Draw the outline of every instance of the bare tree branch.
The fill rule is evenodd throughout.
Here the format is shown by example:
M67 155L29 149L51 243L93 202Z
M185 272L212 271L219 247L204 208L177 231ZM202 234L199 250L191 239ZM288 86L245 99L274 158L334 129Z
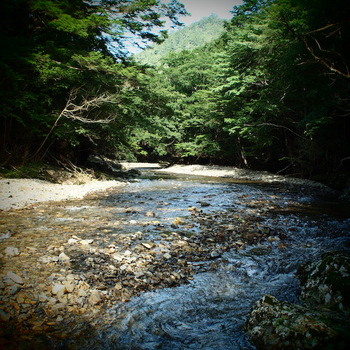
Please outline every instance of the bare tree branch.
M277 19L284 24L287 29L299 40L303 42L308 50L315 60L319 62L326 67L331 71L341 75L347 78L350 78L350 75L349 68L345 62L343 60L343 62L345 66L346 72L344 72L336 68L331 64L330 64L323 58L319 56L315 53L313 49L308 42L307 39L297 34L296 32L289 23L287 19L283 16L281 16L281 17ZM332 24L307 33L308 34L319 31L322 31L334 25L339 25L338 23L336 24ZM319 47L319 43L317 42L317 43Z
M52 132L57 125L59 120L63 117L74 120L84 123L90 123L107 124L115 120L115 116L110 116L104 119L93 119L86 116L93 110L100 107L105 104L110 104L117 103L116 97L112 95L106 95L106 94L95 97L90 100L84 97L81 103L76 103L77 96L80 88L76 88L71 90L66 104L64 108L59 115L52 126L50 130L41 144L35 153L33 157L37 156L47 141Z

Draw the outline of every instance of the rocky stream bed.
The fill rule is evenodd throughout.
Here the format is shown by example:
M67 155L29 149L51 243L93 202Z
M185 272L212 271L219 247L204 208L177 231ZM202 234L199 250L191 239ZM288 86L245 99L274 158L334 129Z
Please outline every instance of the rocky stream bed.
M9 349L27 348L74 349L248 349L320 348L320 344L342 346L349 338L349 265L348 261L350 221L346 204L331 199L331 193L326 188L299 183L265 182L249 179L186 176L148 173L148 175L114 188L77 200L33 204L29 207L0 212L0 253L1 260L0 283L0 313L1 335L0 346ZM336 278L342 280L341 288L326 282L326 276L313 283L303 274L300 285L295 273L304 264L321 259L323 254L340 250L343 254L325 268L340 271ZM317 334L303 317L308 314L300 303L300 294L308 306L315 308L315 292L307 294L311 287L323 291L323 297L316 304L327 311L327 321L318 314ZM333 326L333 319L341 320L342 327ZM293 328L298 322L305 325L297 331ZM312 275L317 268L309 270L303 269Z

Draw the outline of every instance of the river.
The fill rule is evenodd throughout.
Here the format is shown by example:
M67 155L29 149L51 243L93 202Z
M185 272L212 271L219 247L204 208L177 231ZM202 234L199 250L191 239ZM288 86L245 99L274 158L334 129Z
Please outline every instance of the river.
M23 253L2 263L2 271L12 268L16 273L20 271L31 283L19 293L37 288L37 302L33 308L38 308L36 319L39 325L34 333L27 331L26 344L45 344L48 348L99 349L253 349L243 329L249 309L267 292L279 299L297 303L300 292L296 272L300 265L333 250L349 250L350 236L349 203L324 195L324 191L309 186L237 179L152 173L146 172L138 180L100 196L95 196L79 201L37 205L31 209L0 213L1 229L17 233L1 243L1 248L15 245ZM50 286L57 280L62 281L72 274L76 290L84 283L101 291L104 301L94 308L86 307L83 297L75 298L66 292L62 300L50 294ZM31 325L29 313L24 306L4 308L12 317L14 329L21 334L24 322ZM18 297L5 295L7 303L18 299ZM59 257L63 251L69 259L63 263ZM117 270L113 278L104 270L109 269ZM74 302L87 312L76 312ZM23 341L12 334L12 342ZM56 304L57 313L50 314ZM116 293L116 281L121 284ZM78 245L80 239L86 243Z

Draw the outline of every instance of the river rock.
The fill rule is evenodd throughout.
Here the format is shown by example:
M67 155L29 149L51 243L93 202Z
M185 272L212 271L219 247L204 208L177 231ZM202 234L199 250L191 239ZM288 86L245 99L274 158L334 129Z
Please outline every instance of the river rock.
M93 243L93 239L84 239L86 240L82 240L79 242L83 245L88 245Z
M148 249L152 249L155 245L153 243L149 242L144 242L140 243L143 244L141 245Z
M0 320L5 321L5 322L9 321L10 317L6 312L0 309Z
M73 292L75 287L74 284L71 283L67 281L63 283L65 284L64 285L66 289L66 290L68 293L72 293Z
M8 289L11 294L14 295L19 292L21 288L16 284L9 286Z
M313 306L323 305L332 310L337 311L350 311L350 257L341 253L327 253L319 260L303 266L298 272L298 277L300 281L302 291L301 298L302 303Z
M66 286L62 284L58 283L55 283L52 288L52 294L57 296L59 299L66 291Z
M176 219L172 222L171 227L173 228L177 228L181 225L184 225L185 223L180 217L176 217Z
M99 304L102 300L100 292L97 290L93 290L92 289L91 294L88 300L88 301L90 305L95 305Z
M307 264L300 268L298 274L302 291L300 299L303 305L296 305L281 301L269 295L265 295L262 299L257 302L247 318L246 329L252 342L260 349L342 349L343 345L350 342L350 322L348 317L350 293L350 257L340 253L326 253L320 260Z
M63 263L68 262L70 261L70 257L68 256L63 252L61 254L60 252L58 259L59 257L59 261Z
M18 256L20 254L18 248L9 246L9 247L6 248L4 252L5 252L5 255L7 258L10 257Z
M21 285L24 283L22 278L16 274L10 271L7 273L7 277L8 277L14 282Z
M299 305L294 305L287 302L282 302L270 295L266 295L256 303L245 324L245 328L253 344L259 349L325 349L327 345L331 345L338 335L337 331L322 321L322 313L309 310Z

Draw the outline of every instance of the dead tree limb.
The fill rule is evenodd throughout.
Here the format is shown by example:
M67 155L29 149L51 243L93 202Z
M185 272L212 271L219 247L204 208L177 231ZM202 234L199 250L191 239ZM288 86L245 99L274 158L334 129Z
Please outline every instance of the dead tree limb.
M102 105L115 103L118 101L114 95L106 95L106 94L95 97L91 99L83 98L83 100L79 103L76 102L79 90L80 89L71 89L67 102L64 108L56 119L54 123L43 141L35 153L33 157L36 157L40 152L51 134L61 118L63 117L84 123L91 124L93 123L98 124L107 124L111 122L116 118L111 116L103 119L93 119L88 116L91 111L102 106Z

